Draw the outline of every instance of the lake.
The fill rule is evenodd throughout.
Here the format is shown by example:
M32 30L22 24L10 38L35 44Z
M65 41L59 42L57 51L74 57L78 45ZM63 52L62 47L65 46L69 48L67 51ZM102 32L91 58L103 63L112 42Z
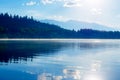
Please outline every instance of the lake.
M61 40L57 39L55 40L0 40L0 80L120 80L120 40L109 40L100 39L102 40L96 39L77 39L73 40L71 39Z

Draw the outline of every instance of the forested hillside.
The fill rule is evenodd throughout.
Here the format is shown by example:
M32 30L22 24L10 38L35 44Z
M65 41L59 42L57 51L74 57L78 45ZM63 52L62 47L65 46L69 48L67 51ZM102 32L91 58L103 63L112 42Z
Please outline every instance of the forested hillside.
M0 15L0 38L103 38L101 39L107 38L107 39L111 38L116 39L120 38L120 32L118 31L103 31L88 29L81 29L77 31L64 29L56 25L45 23L43 23L39 21L35 20L31 17L27 17L27 16L22 17L17 15L11 15L7 13L3 14L2 12Z

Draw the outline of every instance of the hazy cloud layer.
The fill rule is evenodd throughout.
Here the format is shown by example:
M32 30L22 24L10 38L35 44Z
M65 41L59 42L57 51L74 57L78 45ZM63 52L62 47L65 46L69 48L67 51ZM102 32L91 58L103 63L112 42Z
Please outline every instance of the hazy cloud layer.
M74 1L70 0L72 1L67 1L64 3L64 7L81 7L82 5L79 0L72 0Z
M49 4L51 4L56 1L54 0L41 0L41 1L44 5Z
M38 4L34 1L31 1L24 4L27 6L32 6Z
M41 1L44 5L48 4L52 4L58 2L62 2L63 3L63 7L80 7L81 5L80 1L82 0L43 0Z
M60 21L65 21L69 19L67 18L66 18L60 15L51 15L53 16L48 16L47 19L55 20Z
M91 11L92 15L101 15L102 13L102 9L92 8Z
M24 9L22 10L26 9L25 12L26 11L33 16L38 19L43 18L58 20L64 20L64 21L69 19L76 20L91 22L99 23L102 24L113 27L115 26L116 27L120 27L120 9L119 11L120 4L119 6L120 1L118 0L25 0L21 3L24 7ZM17 6L20 8L18 9L23 8L23 7ZM27 11L29 10L34 10L32 11ZM3 10L4 11L2 8L1 11ZM13 3L9 4L10 5ZM24 16L24 11L23 13ZM8 7L7 9L9 9ZM21 13L20 11L19 13Z

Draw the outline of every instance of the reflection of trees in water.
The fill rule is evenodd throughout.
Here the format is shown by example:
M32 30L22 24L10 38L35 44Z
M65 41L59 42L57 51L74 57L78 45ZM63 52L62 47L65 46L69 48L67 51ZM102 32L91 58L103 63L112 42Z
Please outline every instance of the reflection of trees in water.
M81 42L83 43L78 43L77 45L79 49L87 49L85 50L90 49L99 49L110 48L114 48L118 47L116 48L120 47L120 44L113 42L115 43L102 42Z
M0 41L0 62L16 62L22 60L26 61L31 60L36 56L43 56L41 55L45 56L50 55L58 51L69 48L70 49L76 49L77 47L78 51L80 49L82 50L83 48L86 52L86 50L95 49L100 49L100 50L104 48L113 48L120 47L120 45L116 43L116 44L101 42L79 42L71 41L73 42L65 41ZM74 52L73 53L75 56Z
M52 52L52 56L56 51L58 51L62 48L67 47L68 45L57 42L37 41L1 41L0 44L0 62L12 62L10 61L14 62L22 60L26 61L31 59L32 60L35 56L44 55L50 55Z

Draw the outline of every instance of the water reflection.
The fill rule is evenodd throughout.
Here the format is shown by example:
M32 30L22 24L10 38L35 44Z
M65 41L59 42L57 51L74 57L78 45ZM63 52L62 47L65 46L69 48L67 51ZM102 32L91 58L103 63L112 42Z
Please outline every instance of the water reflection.
M103 80L101 77L101 76L94 74L90 74L85 76L87 77L83 80Z
M9 63L13 62L17 63L17 62L22 60L27 61L32 61L36 56L49 55L56 53L59 51L63 50L72 49L70 50L79 49L82 51L84 49L87 51L87 50L91 50L96 48L96 50L99 49L104 49L108 47L111 48L109 47L113 48L117 47L117 49L120 45L118 44L113 43L109 44L109 43L105 41L106 42L102 41L101 42L99 41L91 41L93 40L86 41L82 40L74 41L75 40L67 41L61 41L63 40L59 41L60 40L56 41L0 41L0 62L7 62L5 63L11 62ZM80 53L82 54L84 52Z
M84 79L82 80L105 80L101 74L100 73L100 69L102 65L101 66L101 61L95 61L95 62L91 64L91 68L89 72L88 70L84 76Z
M32 61L35 56L46 55L50 55L52 52L52 55L56 52L62 48L69 46L67 45L54 42L49 42L39 41L41 42L37 41L39 42L31 41L0 41L0 62L7 62L5 63L11 62L15 62L23 60L26 61Z
M101 65L101 61L96 61L92 64L91 65L91 71L95 72L100 70Z
M97 61L93 63L92 62L91 66L87 66L90 67L90 70L86 70L82 72L83 71L79 69L81 68L75 66L71 67L73 66L66 67L68 68L63 69L63 75L56 76L49 73L43 73L40 75L38 75L38 80L104 80L99 71L101 64L101 62L99 61Z
M71 41L68 40L64 41L60 40L48 41L50 40L45 41L41 41L37 40L39 41L0 41L0 80L19 80L17 79L24 80L120 80L119 73L120 75L120 58L119 60L120 54L119 56L120 41L110 41L102 40L98 41L86 40ZM28 64L24 64L24 60L26 63ZM3 65L3 64L7 64L8 65Z

